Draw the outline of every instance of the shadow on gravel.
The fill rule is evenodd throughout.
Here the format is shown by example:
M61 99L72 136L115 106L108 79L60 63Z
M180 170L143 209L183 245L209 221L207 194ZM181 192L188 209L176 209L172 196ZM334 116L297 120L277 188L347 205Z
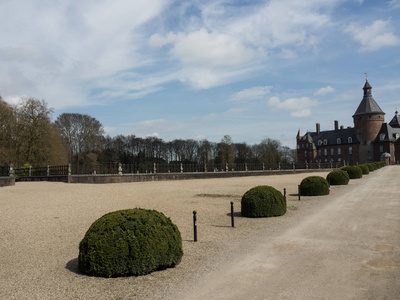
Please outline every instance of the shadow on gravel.
M85 275L79 271L78 268L78 258L75 258L71 260L66 264L65 268L74 273L80 275Z
M241 212L234 212L233 216L236 217L244 218L241 214ZM231 216L231 213L228 213L227 216Z

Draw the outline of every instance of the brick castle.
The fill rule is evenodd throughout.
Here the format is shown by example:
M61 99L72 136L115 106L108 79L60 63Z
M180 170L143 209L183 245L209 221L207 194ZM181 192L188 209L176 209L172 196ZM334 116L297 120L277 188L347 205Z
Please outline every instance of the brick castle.
M316 132L308 132L302 136L299 129L296 139L297 141L297 161L301 163L311 163L338 162L353 165L376 161L385 161L389 164L400 164L400 117L396 110L395 115L389 123L384 122L385 113L381 109L372 96L371 87L367 79L363 88L364 92L363 98L353 116L354 128L339 126L338 121L334 121L334 130L324 131L320 131L320 124L316 123Z

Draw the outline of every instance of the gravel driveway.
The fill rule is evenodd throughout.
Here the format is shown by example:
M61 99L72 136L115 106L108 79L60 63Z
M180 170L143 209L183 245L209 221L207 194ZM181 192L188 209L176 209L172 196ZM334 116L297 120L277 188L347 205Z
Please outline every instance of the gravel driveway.
M382 168L359 180L352 180L348 186L332 187L330 195L321 197L303 197L301 201L297 201L297 186L304 177L314 175L326 176L327 173L319 173L215 179L111 184L100 185L39 182L18 183L14 186L0 188L0 299L196 299L243 299L243 295L252 299L301 298L364 298L369 295L373 298L399 298L399 249L400 207L399 192L400 166ZM77 272L78 244L91 224L107 212L135 207L156 209L171 218L182 232L184 255L181 264L174 268L140 277L106 278L88 277ZM283 217L260 219L241 218L239 213L235 213L235 228L230 227L230 202L234 201L235 211L240 211L240 198L251 187L267 184L282 191L286 187L288 196L288 211ZM198 243L193 243L192 210L197 210L198 230Z

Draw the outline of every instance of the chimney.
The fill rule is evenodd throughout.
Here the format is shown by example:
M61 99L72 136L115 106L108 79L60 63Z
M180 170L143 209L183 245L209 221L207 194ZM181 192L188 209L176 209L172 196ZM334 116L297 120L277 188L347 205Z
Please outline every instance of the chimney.
M340 130L343 130L344 128L344 126L342 124L340 127Z
M319 134L320 132L320 124L318 123L316 123L316 133Z
M339 129L338 121L336 119L334 122L335 127L335 131L338 131Z

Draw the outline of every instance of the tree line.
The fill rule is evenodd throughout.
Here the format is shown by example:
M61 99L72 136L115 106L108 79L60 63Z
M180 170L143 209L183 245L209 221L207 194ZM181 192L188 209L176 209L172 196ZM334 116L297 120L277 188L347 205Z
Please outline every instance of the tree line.
M31 98L23 98L18 105L11 105L0 98L0 165L7 165L14 164L17 168L27 163L33 166L56 165L70 163L76 168L90 168L95 165L105 165L109 163L137 164L146 163L171 163L175 162L199 164L206 163L220 164L241 163L264 163L268 165L276 165L280 163L291 163L294 158L294 151L288 147L282 146L279 141L267 138L262 140L259 144L249 145L245 142L235 143L229 135L225 135L220 142L212 142L207 140L177 139L168 142L156 137L147 137L143 138L132 135L118 135L114 137L104 134L104 129L101 123L90 115L75 113L64 113L58 116L54 122L50 121L53 109L49 108L46 102Z

